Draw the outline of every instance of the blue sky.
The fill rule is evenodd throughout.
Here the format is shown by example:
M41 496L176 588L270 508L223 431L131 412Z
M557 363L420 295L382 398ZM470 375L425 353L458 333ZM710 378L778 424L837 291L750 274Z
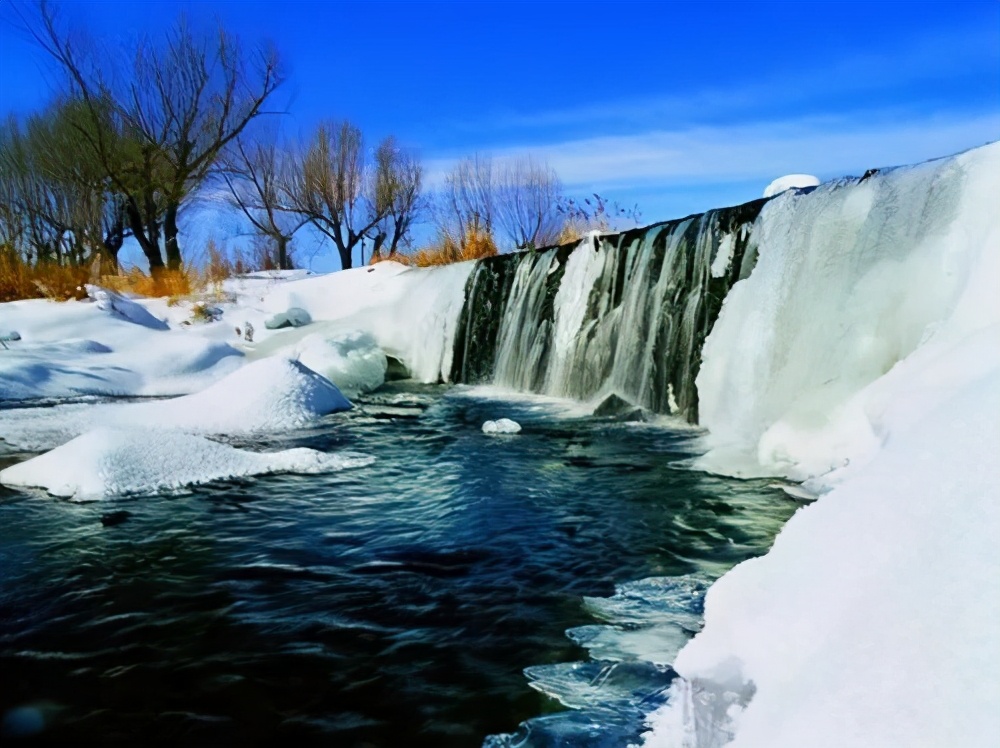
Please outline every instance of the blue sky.
M756 198L771 179L789 172L807 172L826 178L944 155L1000 138L1000 2L988 2L674 3L504 2L223 2L171 0L155 3L69 0L58 4L66 21L100 39L112 55L141 33L153 33L184 10L199 25L218 19L246 42L270 38L282 54L289 79L274 103L288 112L284 126L289 135L304 134L321 118L350 118L373 140L390 133L421 154L432 182L457 158L476 152L533 153L549 160L572 195L598 192L640 207L645 223ZM24 113L44 103L49 75L45 58L9 23L9 13L0 13L0 111Z

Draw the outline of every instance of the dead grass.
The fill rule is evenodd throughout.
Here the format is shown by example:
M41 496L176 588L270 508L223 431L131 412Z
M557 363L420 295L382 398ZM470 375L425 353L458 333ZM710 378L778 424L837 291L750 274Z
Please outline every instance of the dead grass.
M86 298L84 286L89 280L89 269L82 267L63 266L52 263L33 265L26 263L16 254L0 250L0 302L4 302L34 298L46 298L59 301Z
M389 257L373 258L372 263L389 260L420 267L438 266L495 256L499 254L496 245L489 233L470 228L458 242L450 236L442 236L432 245L417 250L409 254L399 254Z

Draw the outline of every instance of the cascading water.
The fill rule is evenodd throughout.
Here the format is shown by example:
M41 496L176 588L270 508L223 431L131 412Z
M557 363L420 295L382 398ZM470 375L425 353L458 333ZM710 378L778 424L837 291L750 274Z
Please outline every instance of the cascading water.
M694 384L700 366L701 346L713 326L729 287L751 271L757 255L751 228L766 200L757 201L617 234L591 235L575 245L481 260L466 286L466 302L458 325L451 380L468 383L488 382L518 390L579 399L615 394L640 407L697 421L697 395Z

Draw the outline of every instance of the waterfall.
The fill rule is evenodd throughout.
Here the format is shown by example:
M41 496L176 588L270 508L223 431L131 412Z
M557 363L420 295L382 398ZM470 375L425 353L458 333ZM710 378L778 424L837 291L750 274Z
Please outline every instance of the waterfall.
M702 345L717 318L725 295L736 281L748 275L757 257L752 227L766 199L757 201L615 234L592 234L576 244L480 260L470 275L455 342L450 380L467 383L492 383L518 390L581 399L615 394L636 405L697 421L697 394L694 384L700 365Z

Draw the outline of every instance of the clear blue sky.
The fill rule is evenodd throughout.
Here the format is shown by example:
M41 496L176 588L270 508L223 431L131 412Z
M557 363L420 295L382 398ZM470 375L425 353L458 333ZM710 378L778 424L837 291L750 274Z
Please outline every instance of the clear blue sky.
M282 53L289 79L275 102L288 111L287 131L304 132L322 118L350 118L373 140L390 133L421 153L433 181L456 158L476 152L532 152L549 160L572 195L597 191L640 206L645 223L756 198L771 179L789 172L808 172L824 178L943 155L1000 138L1000 2L701 2L697 3L483 2L295 2L166 0L158 2L68 0L57 4L68 23L106 41L113 52L141 33L154 33L184 10L199 25L218 19L247 42L270 38ZM0 14L0 111L23 113L43 104L47 89L46 59Z

